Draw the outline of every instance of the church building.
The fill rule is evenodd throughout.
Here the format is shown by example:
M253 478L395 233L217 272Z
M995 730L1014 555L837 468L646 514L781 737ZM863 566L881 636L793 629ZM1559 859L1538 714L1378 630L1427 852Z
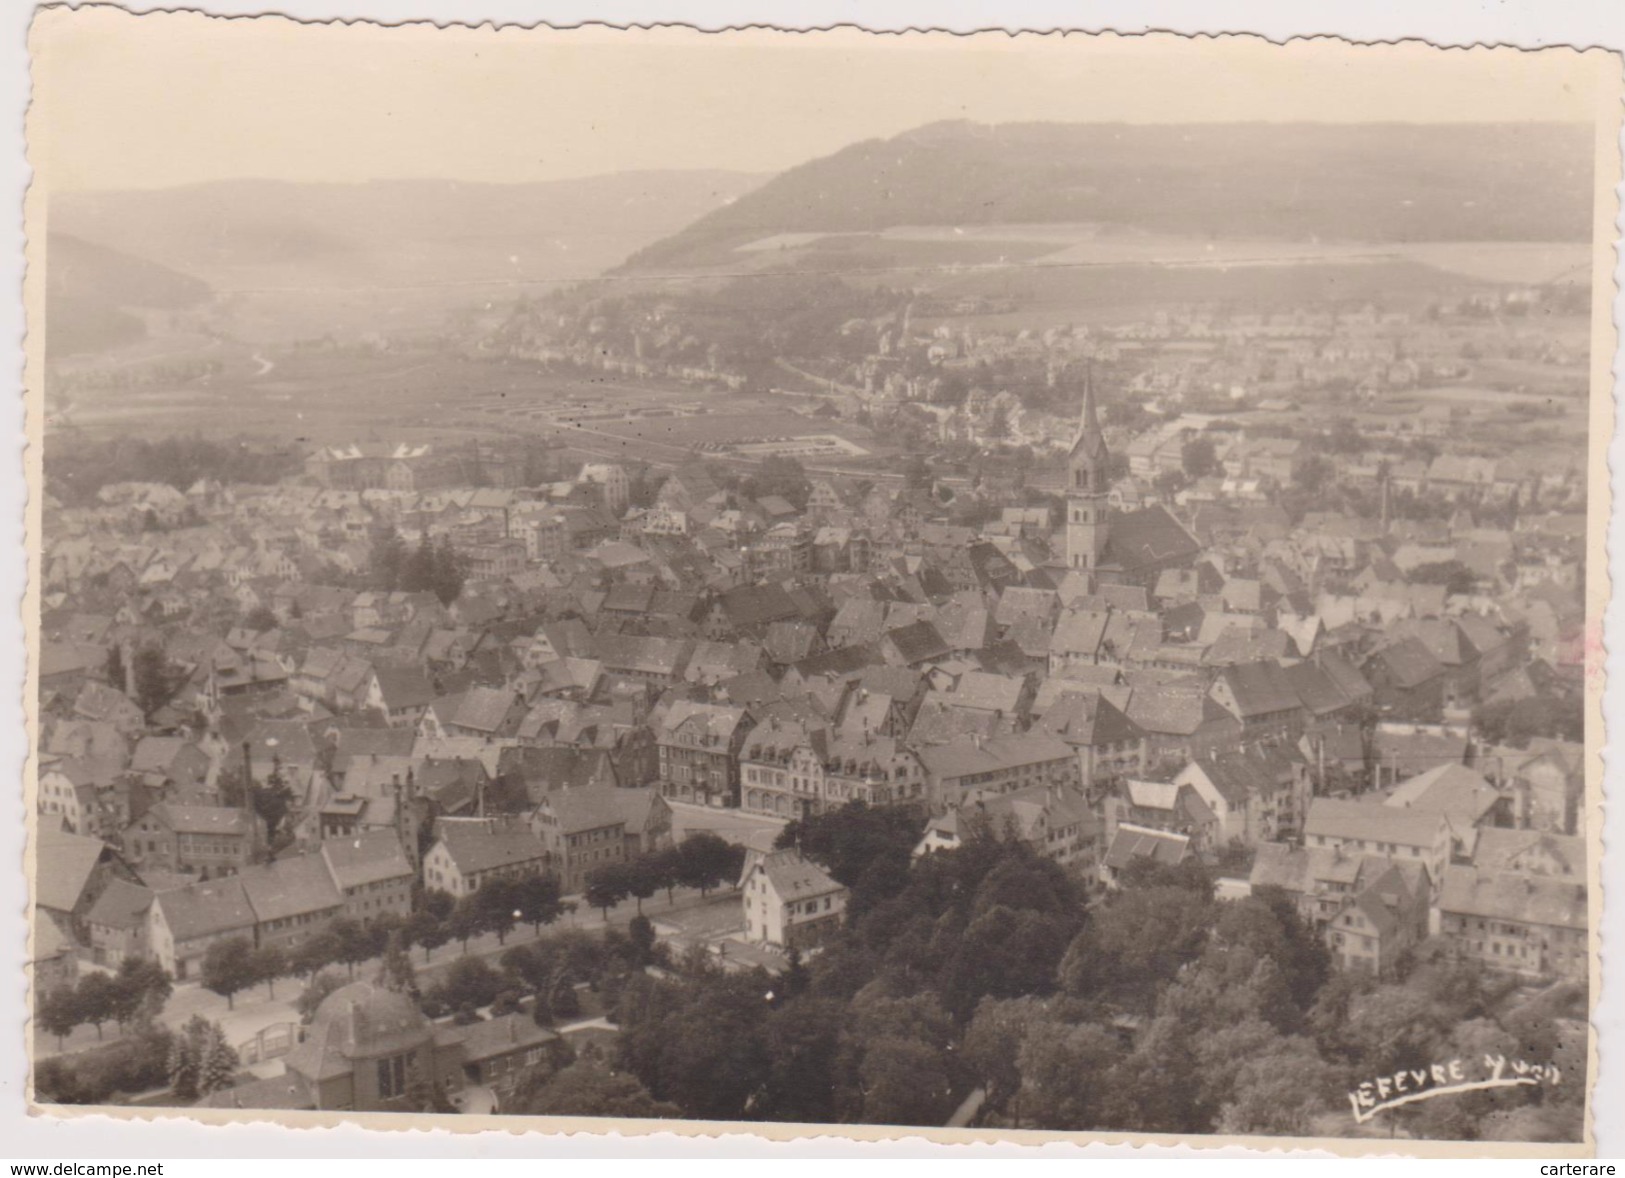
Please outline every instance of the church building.
M1199 542L1162 504L1130 512L1112 511L1108 505L1112 458L1099 422L1092 374L1086 378L1080 432L1069 454L1067 480L1066 567L1089 574L1096 584L1137 584L1151 590L1164 569L1189 567L1201 551Z

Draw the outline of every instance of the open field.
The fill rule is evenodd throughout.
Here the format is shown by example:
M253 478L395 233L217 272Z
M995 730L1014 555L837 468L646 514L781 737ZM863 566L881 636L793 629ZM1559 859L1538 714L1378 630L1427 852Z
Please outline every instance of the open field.
M135 432L151 436L195 431L218 436L255 435L320 444L362 439L424 439L455 434L556 436L587 457L674 465L692 455L701 443L744 444L764 454L776 447L769 439L833 436L832 460L861 462L868 451L893 452L862 428L792 411L782 398L741 396L685 386L551 373L527 362L477 359L444 353L254 353L237 346L222 374L124 389L96 389L74 393L66 414L54 409L50 429L66 424L90 436ZM710 456L728 458L721 448Z
M1563 281L1583 281L1589 276L1590 250L1584 242L1409 242L1383 243L1254 239L1211 239L1109 229L1093 224L1004 224L959 226L900 226L873 233L784 233L743 244L733 252L752 261L818 269L843 255L859 266L890 263L896 267L951 270L969 265L994 270L1009 268L1150 266L1159 268L1369 264L1414 262L1453 276L1483 282L1534 285Z

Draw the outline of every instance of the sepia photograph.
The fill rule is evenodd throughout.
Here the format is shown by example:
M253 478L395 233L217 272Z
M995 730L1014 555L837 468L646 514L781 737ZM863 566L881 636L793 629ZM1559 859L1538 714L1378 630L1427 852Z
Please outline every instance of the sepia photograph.
M1621 65L1618 53L1222 37L734 31L300 22L87 6L35 14L28 138L28 1090L35 1114L518 1132L718 1132L975 1141L1140 1141L1442 1156L1591 1155L1601 908L1602 708Z

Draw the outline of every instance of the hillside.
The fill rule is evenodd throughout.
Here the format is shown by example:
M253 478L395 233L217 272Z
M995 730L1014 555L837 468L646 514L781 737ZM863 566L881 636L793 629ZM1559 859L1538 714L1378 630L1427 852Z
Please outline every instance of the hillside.
M166 265L203 276L223 292L298 288L377 287L405 288L441 285L548 281L592 276L751 189L761 178L718 170L622 173L578 180L528 184L477 184L443 180L389 180L358 184L314 184L259 180L222 181L161 190L73 193L52 197L52 226L85 238L138 252Z
M158 263L70 235L53 232L47 236L46 275L46 334L48 354L54 357L103 349L143 339L147 327L136 311L182 309L207 302L213 295L207 283Z
M979 226L1086 223L1195 237L1386 243L1425 241L1583 241L1589 238L1592 194L1590 133L1580 125L1270 125L1168 126L940 123L887 140L862 142L793 169L632 256L625 269L646 272L718 266L738 259L737 247L781 234L866 233L907 225Z

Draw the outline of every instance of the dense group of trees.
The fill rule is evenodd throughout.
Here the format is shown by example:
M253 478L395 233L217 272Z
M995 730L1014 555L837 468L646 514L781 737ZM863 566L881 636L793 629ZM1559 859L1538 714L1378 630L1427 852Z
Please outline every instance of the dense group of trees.
M132 1030L131 1034L105 1045L69 1055L57 1055L39 1061L34 1070L35 1093L41 1101L64 1104L108 1104L121 1095L132 1095L164 1088L169 1084L168 1066L174 1033L154 1020L145 1020Z
M221 1026L195 1014L180 1031L171 1036L166 1063L166 1072L172 1093L178 1101L189 1103L233 1084L239 1063L238 1052L227 1043Z
M216 441L195 434L151 439L127 434L99 441L69 433L55 436L44 457L46 485L51 494L68 507L91 504L104 486L124 482L162 483L184 492L201 478L240 484L273 484L297 470L301 457L294 447L270 449L243 439Z
M1553 738L1576 743L1584 743L1585 716L1582 702L1579 698L1563 699L1543 695L1531 698L1498 700L1479 705L1471 714L1474 733L1488 743L1526 749L1534 738Z
M762 971L727 972L698 957L662 973L627 976L614 1009L623 1033L612 1063L641 1083L621 1094L628 1102L674 1106L682 1116L715 1119L942 1124L969 1093L982 1088L984 1123L1027 1128L1290 1135L1315 1132L1321 1119L1348 1115L1341 1094L1363 1078L1500 1043L1511 1057L1561 1061L1583 1047L1583 997L1553 993L1531 1003L1445 957L1408 962L1404 980L1382 983L1334 971L1321 937L1286 893L1266 888L1243 900L1218 902L1206 869L1142 864L1124 873L1121 887L1092 906L1074 878L1014 840L974 831L963 845L907 865L905 840L884 812L855 807L798 824L786 834L853 887L848 925L812 960L775 977ZM1529 1095L1437 1102L1402 1113L1405 1131L1425 1136L1490 1137L1518 1132L1556 1141L1578 1133L1582 1094L1578 1085Z
M589 872L585 883L584 898L607 915L610 908L629 898L636 899L640 916L642 902L664 889L670 899L677 886L696 888L703 895L713 888L736 882L743 867L744 850L709 832L699 832L670 847L626 861L605 864Z
M84 973L73 986L62 986L47 992L39 1003L37 1015L42 1028L61 1042L80 1025L93 1025L100 1039L107 1022L115 1023L121 1028L153 1018L161 1011L172 990L172 982L157 962L144 958L126 958L112 974L96 970Z
M396 528L385 526L374 533L369 554L368 580L375 588L385 591L432 592L442 604L449 605L460 596L468 575L467 562L445 536L436 544L424 532L415 547L409 547Z

